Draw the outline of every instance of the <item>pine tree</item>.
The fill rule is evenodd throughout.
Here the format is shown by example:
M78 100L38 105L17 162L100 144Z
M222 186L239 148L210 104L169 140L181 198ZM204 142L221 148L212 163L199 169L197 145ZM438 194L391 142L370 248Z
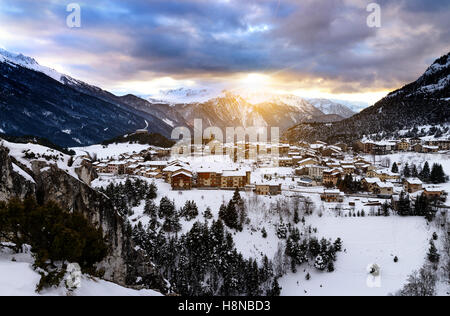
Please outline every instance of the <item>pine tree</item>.
M273 282L271 290L269 291L267 296L272 297L276 297L281 295L281 292L282 288L280 286L277 278L275 278Z
M335 271L334 264L334 262L330 260L327 265L327 271L330 272L330 273Z
M147 195L147 199L155 199L157 196L157 188L154 182L152 182L149 187Z
M430 243L430 247L429 251L427 255L430 262L433 263L438 263L440 259L440 256L435 245L433 240L431 240Z
M394 162L391 170L393 173L398 173L399 171L399 170L398 166L396 162Z
M406 195L404 191L402 191L398 202L398 214L401 216L407 216L411 215L411 205L409 195Z
M173 202L166 197L163 197L160 202L159 211L159 216L162 220L164 218L171 217L175 212L175 206Z
M279 239L286 239L287 237L288 230L287 227L283 221L281 221L279 225L277 227L277 235Z
M411 176L411 172L409 166L409 165L407 162L403 170L403 176L406 178L410 178Z
M205 219L209 220L213 218L213 215L211 209L208 207L205 211L203 215Z
M188 221L190 221L194 219L199 215L198 208L195 202L193 201L186 201L185 206L182 208L181 213L180 215L184 217Z
M145 203L144 212L144 214L152 218L155 217L157 217L157 213L158 209L156 205L153 200L149 199L147 199Z
M334 249L338 252L342 251L342 242L341 238L337 238L335 242L334 243Z
M419 175L419 173L416 165L414 163L411 169L411 176L415 178L417 178Z
M179 232L181 229L182 228L180 223L177 214L173 214L173 215L166 217L162 228L165 232L174 233Z
M424 166L419 176L422 181L425 182L429 182L430 180L431 173L430 169L429 164L428 162L425 162Z
M300 222L299 213L297 209L295 209L294 212L294 223L297 224Z
M430 182L434 183L432 184L436 184L445 183L446 181L446 176L443 170L443 169L442 165L438 164L433 164L433 165L430 177Z
M390 214L390 206L387 201L383 204L382 209L383 216L388 217Z

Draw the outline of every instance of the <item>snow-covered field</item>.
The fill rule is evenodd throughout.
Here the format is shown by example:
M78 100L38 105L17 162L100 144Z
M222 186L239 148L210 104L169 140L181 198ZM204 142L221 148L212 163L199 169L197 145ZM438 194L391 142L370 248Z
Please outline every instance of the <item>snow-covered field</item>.
M314 215L306 217L306 226L311 225L319 230L316 236L335 239L339 237L343 240L345 252L339 253L335 273L318 272L315 268L304 265L299 268L296 274L289 273L280 280L280 284L283 288L282 295L384 295L398 291L404 284L409 274L423 265L429 241L433 232L427 225L424 218L404 218L396 216L384 217L338 217L334 210L336 204L322 204L318 193L312 193L307 195L315 204L316 210ZM265 254L272 260L276 254L280 240L276 235L276 226L280 221L279 216L274 210L276 202L283 197L256 196L252 193L241 192L241 196L246 200L250 224L241 232L234 232L234 239L237 249L246 257L252 257L260 260ZM179 210L187 200L194 200L199 208L200 216L196 219L203 221L202 213L210 206L214 219L217 219L220 206L223 202L228 202L232 197L233 191L210 190L172 191L169 184L157 179L158 195L156 203L164 196L174 201ZM382 268L381 287L369 287L366 282L368 274L365 268L374 262ZM120 178L102 174L92 185L97 186L104 186L111 182L125 181L126 177ZM134 209L135 214L130 218L135 225L140 220L144 225L148 223L148 219L143 213L144 204ZM371 208L364 205L369 199L346 199L344 205L351 201L356 203L355 211L364 210L368 215ZM189 231L195 221L188 222L181 220L184 232ZM263 227L267 230L268 236L265 240L261 232ZM307 282L304 277L309 272L312 278ZM399 263L394 263L394 256L399 257ZM323 208L323 216L319 216L320 208ZM300 230L303 224L299 223Z
M40 275L32 269L33 258L28 254L12 254L8 251L4 250L0 252L0 296L63 296L67 295L67 290L61 287L45 290L39 294L35 293L36 285L39 283ZM149 290L143 290L139 291L125 288L113 283L85 276L83 276L80 288L73 293L74 296L162 296L160 293Z
M312 267L302 266L296 274L289 273L280 280L280 284L283 288L282 295L308 295L333 296L337 295L352 296L384 296L397 291L402 287L411 272L420 268L424 264L429 239L432 233L427 227L426 222L423 218L401 218L396 216L385 217L346 218L318 217L311 218L311 222L314 226L319 228L319 235L334 240L339 237L343 239L343 247L346 251L338 254L338 259L333 273L319 272ZM378 264L381 268L381 282L380 287L372 287L367 284L368 274L366 270L369 264ZM307 282L305 277L308 272L312 278ZM393 263L396 255L399 259L399 263Z
M150 146L146 145L125 143L121 143L119 144L111 144L106 146L102 145L94 145L86 147L80 147L72 148L76 153L76 155L94 154L95 153L100 160L109 158L113 159L123 154L130 154L139 153L144 150L147 150Z

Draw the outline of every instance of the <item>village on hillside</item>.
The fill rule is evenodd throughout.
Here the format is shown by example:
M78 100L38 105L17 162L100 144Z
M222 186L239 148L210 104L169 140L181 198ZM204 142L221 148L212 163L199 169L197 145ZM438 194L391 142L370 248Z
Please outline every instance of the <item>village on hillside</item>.
M269 144L224 144L220 153L205 145L191 149L192 155L180 157L172 157L170 149L151 147L138 152L129 152L96 160L85 154L85 163L92 165L99 175L124 177L139 176L167 183L173 191L204 190L240 190L266 196L301 194L318 194L324 204L334 203L329 208L347 209L351 215L357 201L362 201L363 205L381 209L384 201L388 201L395 210L402 195L408 195L413 200L422 195L440 204L446 201L447 190L439 184L447 182L441 166L429 164L411 165L389 158L398 153L404 153L434 155L449 155L450 147L450 140L431 140L423 141L419 138L409 139L405 138L395 141L358 141L351 147L343 143L330 145L320 141L311 144L304 142L293 144L283 143L273 146ZM245 158L240 160L236 154L238 146L245 146ZM252 147L258 151L257 160L248 160ZM441 180L430 179L431 173L440 173ZM230 155L230 148L235 150Z

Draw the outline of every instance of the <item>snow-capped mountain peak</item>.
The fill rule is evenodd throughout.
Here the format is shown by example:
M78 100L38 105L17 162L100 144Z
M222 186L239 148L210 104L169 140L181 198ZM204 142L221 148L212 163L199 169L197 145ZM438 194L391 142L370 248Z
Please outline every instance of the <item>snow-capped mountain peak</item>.
M326 99L308 99L308 102L327 115L332 114L338 115L345 118L349 118L355 114L355 112L348 107L342 104Z
M186 104L201 103L206 102L217 97L221 95L221 90L205 89L199 89L181 88L173 89L161 91L157 94L149 96L147 100L152 103L167 103L172 105L179 104Z
M55 70L48 67L42 66L33 58L20 54L12 53L0 48L0 62L6 62L12 65L18 65L28 69L43 73L48 76L57 81L62 82L62 78L66 76L60 73Z

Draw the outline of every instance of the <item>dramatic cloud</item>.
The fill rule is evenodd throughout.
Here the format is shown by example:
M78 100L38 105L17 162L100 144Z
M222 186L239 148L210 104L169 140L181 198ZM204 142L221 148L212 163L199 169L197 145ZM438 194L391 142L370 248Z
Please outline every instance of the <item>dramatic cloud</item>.
M82 9L82 29L71 29L66 26L66 4L77 1L33 0L0 0L0 46L35 57L40 61L88 81L117 90L150 93L159 88L168 88L189 83L193 85L232 85L240 75L248 73L262 73L275 77L279 90L318 90L331 94L353 93L360 94L391 90L417 78L434 59L450 50L450 2L446 0L429 1L423 0L378 1L382 9L382 28L368 28L366 21L368 0L182 0L78 1Z

